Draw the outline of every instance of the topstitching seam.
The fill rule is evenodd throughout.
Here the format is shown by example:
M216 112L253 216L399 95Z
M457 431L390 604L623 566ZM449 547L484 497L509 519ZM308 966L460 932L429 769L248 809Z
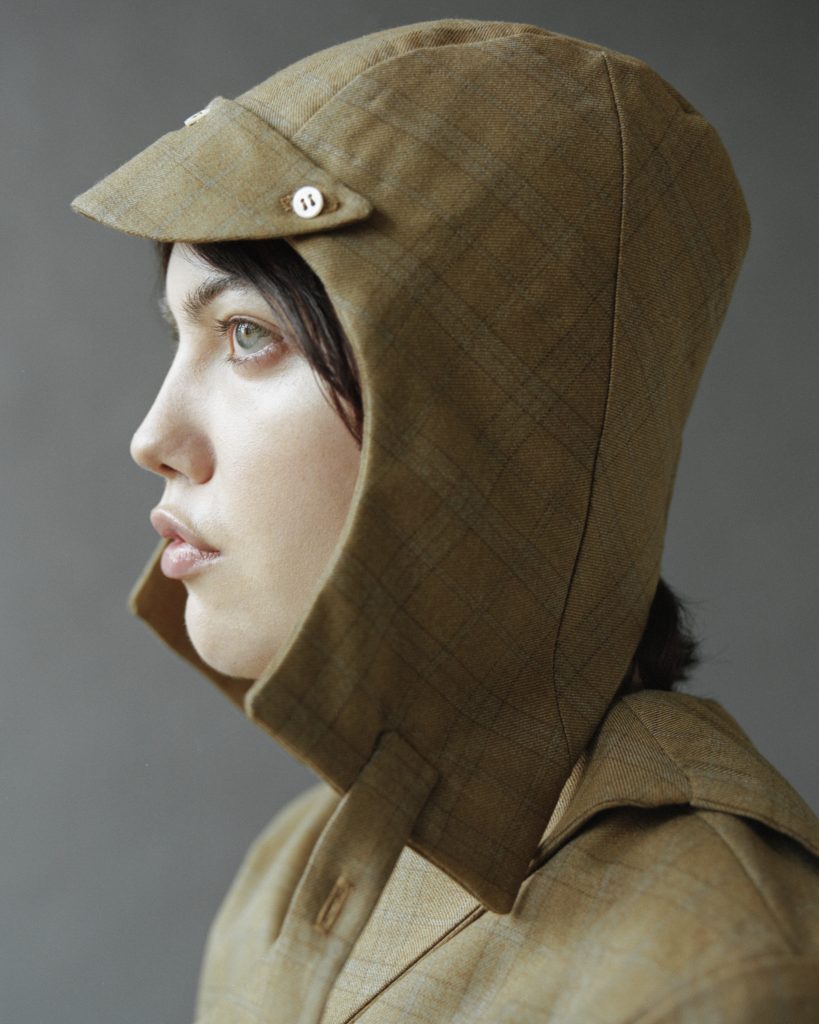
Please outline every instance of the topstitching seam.
M571 756L575 755L566 727L561 706L561 695L556 683L557 653L562 634L565 617L585 540L595 488L600 449L607 424L611 392L620 301L625 211L626 177L626 163L622 115L614 87L608 56L604 50L600 50L611 94L613 108L617 123L621 157L621 194L617 249L617 259L614 283L614 295L609 353L609 366L604 409L594 457L592 465L591 480L583 525L557 629L552 660L552 679L555 684L556 706L567 749Z

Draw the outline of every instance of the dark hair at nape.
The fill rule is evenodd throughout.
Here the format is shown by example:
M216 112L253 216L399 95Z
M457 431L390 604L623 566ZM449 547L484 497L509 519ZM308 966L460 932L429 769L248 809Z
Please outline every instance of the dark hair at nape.
M693 619L689 605L671 587L660 575L642 635L620 687L619 695L642 689L674 690L689 677L692 672L703 660L699 640L695 637L692 626Z
M184 244L215 269L251 283L261 292L275 313L287 317L303 354L318 376L329 387L328 397L360 448L362 439L363 407L359 376L354 353L321 280L290 244L279 238ZM698 643L691 630L689 608L660 576L643 633L617 693L618 697L643 689L674 690L702 660ZM162 276L166 273L173 243L157 242Z
M250 283L260 291L275 314L285 318L303 355L325 387L324 392L359 446L362 442L363 407L359 375L353 351L321 280L292 246L280 238L270 238L201 243L185 243L186 247L216 270ZM162 276L166 274L173 243L156 242Z

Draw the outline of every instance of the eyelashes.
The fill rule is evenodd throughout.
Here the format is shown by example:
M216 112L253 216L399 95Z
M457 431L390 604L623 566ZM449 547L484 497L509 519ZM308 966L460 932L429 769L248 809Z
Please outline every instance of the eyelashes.
M279 332L251 318L238 316L221 319L216 318L213 323L216 333L227 342L228 351L224 360L227 364L235 366L250 366L268 361L277 356L287 345L284 336ZM171 348L175 352L179 349L180 334L175 322L169 321ZM252 338L254 333L258 336L258 348L251 351Z
M227 362L234 365L250 365L270 359L285 345L282 335L251 319L244 317L232 317L215 321L219 334L229 342L229 353L226 358ZM248 346L241 343L240 334L244 328L250 328L251 333L258 332L264 342L261 348L255 351L249 351ZM245 330L245 341L248 334Z

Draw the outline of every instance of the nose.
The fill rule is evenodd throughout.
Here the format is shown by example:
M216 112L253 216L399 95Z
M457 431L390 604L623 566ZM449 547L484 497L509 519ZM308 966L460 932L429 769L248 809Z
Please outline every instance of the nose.
M132 437L130 448L131 457L141 467L167 479L184 478L193 483L205 483L212 476L214 460L212 447L206 431L193 411L196 404L186 392L183 381L176 376L171 368L150 409Z

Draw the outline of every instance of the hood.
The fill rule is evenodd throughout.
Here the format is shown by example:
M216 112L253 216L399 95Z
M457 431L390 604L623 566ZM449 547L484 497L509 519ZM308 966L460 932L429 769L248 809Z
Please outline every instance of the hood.
M185 586L160 574L158 546L132 596L132 607L165 641L202 671L255 723L342 794L366 784L375 803L357 802L358 826L389 807L378 827L412 846L496 913L509 911L571 769L608 711L640 638L656 587L683 427L707 357L720 326L749 240L749 216L729 158L714 128L650 67L631 57L529 24L444 19L376 32L301 59L235 99L220 97L73 201L78 212L126 233L174 242L284 236L322 279L356 355L365 403L361 467L347 521L307 613L261 678L246 681L219 674L199 659L184 631ZM325 208L313 218L298 217L289 200L303 184L321 189Z

